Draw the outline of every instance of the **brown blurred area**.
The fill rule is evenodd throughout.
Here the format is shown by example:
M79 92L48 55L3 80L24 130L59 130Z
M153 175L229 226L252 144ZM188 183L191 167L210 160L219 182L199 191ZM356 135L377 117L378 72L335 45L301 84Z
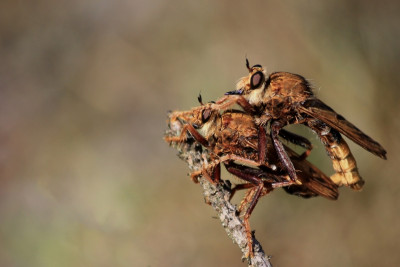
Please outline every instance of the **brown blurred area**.
M400 5L398 1L235 1L15 1L5 0L0 12L0 266L247 266L240 259L239 249L228 238L210 207L204 203L200 187L190 181L186 164L175 156L176 152L162 140L168 109L186 110L197 104L197 96L201 91L204 101L214 100L233 88L237 79L247 74L244 61L246 55L252 64L262 64L270 71L288 71L304 75L314 84L316 95L383 145L388 150L388 160L384 161L349 142L366 183L362 193L342 188L339 200L334 202L320 198L304 200L278 190L263 198L254 211L251 222L258 238L276 266L399 266L400 206L399 150L400 72ZM331 163L314 134L302 129L316 146L310 160L329 172Z

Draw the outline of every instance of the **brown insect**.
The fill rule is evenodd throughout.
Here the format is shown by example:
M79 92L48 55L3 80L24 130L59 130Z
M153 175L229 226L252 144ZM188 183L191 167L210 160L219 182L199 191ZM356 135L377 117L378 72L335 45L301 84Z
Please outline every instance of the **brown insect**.
M261 128L270 122L270 134L280 159L283 163L293 181L297 179L295 168L278 137L283 127L289 124L303 124L309 127L319 136L332 160L335 174L330 177L337 185L347 185L356 190L360 190L364 183L358 171L356 162L345 140L341 136L340 132L365 149L386 160L386 151L382 146L317 98L315 97L307 80L300 75L284 72L277 72L270 74L267 78L265 69L260 65L250 66L246 58L246 66L249 71L249 75L241 78L237 84L237 89L226 93L225 97L216 102L220 109L225 109L235 103L239 104L247 113L257 116L257 121Z
M308 150L300 156L288 147L284 146L289 158L299 172L297 184L290 180L285 168L280 160L270 137L263 128L258 128L252 116L239 111L227 111L221 114L219 109L215 109L215 104L202 105L186 112L175 112L171 114L170 124L179 122L183 124L181 136L168 136L164 139L170 143L175 142L179 143L186 142L190 135L198 142L211 151L212 162L201 170L192 173L192 180L197 181L197 176L202 175L214 184L220 180L220 163L224 163L228 171L248 183L235 186L234 190L249 189L239 207L239 211L244 213L244 224L248 237L249 254L252 255L252 238L249 220L250 216L260 197L278 187L283 187L288 193L298 195L306 198L320 195L330 199L337 199L338 195L337 187L323 172L304 159L308 154ZM312 146L307 139L283 130L289 140L307 147ZM258 168L253 168L235 163L251 165Z

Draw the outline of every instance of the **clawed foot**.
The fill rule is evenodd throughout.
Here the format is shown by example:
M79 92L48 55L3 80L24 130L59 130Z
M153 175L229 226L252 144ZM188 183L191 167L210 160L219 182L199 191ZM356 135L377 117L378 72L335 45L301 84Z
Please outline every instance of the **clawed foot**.
M245 257L248 261L250 264L251 258L255 257L254 256L254 252L252 238L253 240L253 234L251 230L247 233L247 241L248 239L247 244L248 250L246 254L245 253Z

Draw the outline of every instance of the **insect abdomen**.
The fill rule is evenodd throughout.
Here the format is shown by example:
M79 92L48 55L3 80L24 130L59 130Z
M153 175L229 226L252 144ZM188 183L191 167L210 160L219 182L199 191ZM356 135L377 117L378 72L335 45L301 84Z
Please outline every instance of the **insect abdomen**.
M365 182L360 175L358 171L357 164L355 159L351 152L349 147L338 131L331 128L321 121L317 120L311 120L308 124L318 135L321 140L325 146L326 150L328 154L332 159L333 167L336 173L330 177L333 182L339 186L343 185L351 187L354 190L361 190Z
M358 172L356 161L354 157L351 152L349 147L343 138L341 138L340 143L332 144L328 147L330 148L326 147L330 154L332 161L334 170L337 172L330 177L332 181L338 185L344 185L349 186L353 189L358 191L362 189L364 182Z

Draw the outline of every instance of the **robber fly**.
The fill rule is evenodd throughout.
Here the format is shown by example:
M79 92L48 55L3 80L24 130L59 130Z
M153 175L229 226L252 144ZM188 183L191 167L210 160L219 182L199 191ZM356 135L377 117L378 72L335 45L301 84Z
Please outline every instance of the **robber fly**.
M382 146L317 98L315 97L307 80L299 75L286 72L275 72L267 76L264 68L260 65L251 66L246 58L246 66L250 75L241 78L237 84L237 89L226 93L226 96L216 102L221 109L225 109L235 103L239 104L247 113L257 116L257 121L261 128L270 122L270 134L280 159L284 164L292 180L297 180L295 169L278 137L283 127L289 124L304 124L313 130L320 138L332 160L335 174L330 177L337 185L346 185L355 190L360 190L364 183L358 171L356 162L345 140L341 137L341 133L368 151L386 160L386 151Z
M201 106L188 111L180 112L173 112L170 116L170 124L182 123L182 130L180 136L166 136L165 140L170 143L185 143L190 136L210 151L212 162L201 170L191 174L193 180L197 181L197 176L202 175L213 184L220 180L220 163L224 164L228 172L247 182L237 186L233 190L249 189L239 207L239 212L243 211L244 207L248 206L244 212L244 225L247 233L249 253L252 256L252 238L249 220L250 216L260 197L270 192L273 188L282 187L289 193L307 198L320 195L330 199L337 199L338 195L337 185L332 182L326 175L304 158L308 155L307 150L303 155L299 155L289 148L283 146L298 172L298 183L292 182L278 156L270 136L266 134L264 128L259 129L255 123L252 116L240 111L226 111L221 114L219 109L215 109L214 104L202 104L200 99ZM287 132L288 136L297 143L310 144L308 140L300 136Z

